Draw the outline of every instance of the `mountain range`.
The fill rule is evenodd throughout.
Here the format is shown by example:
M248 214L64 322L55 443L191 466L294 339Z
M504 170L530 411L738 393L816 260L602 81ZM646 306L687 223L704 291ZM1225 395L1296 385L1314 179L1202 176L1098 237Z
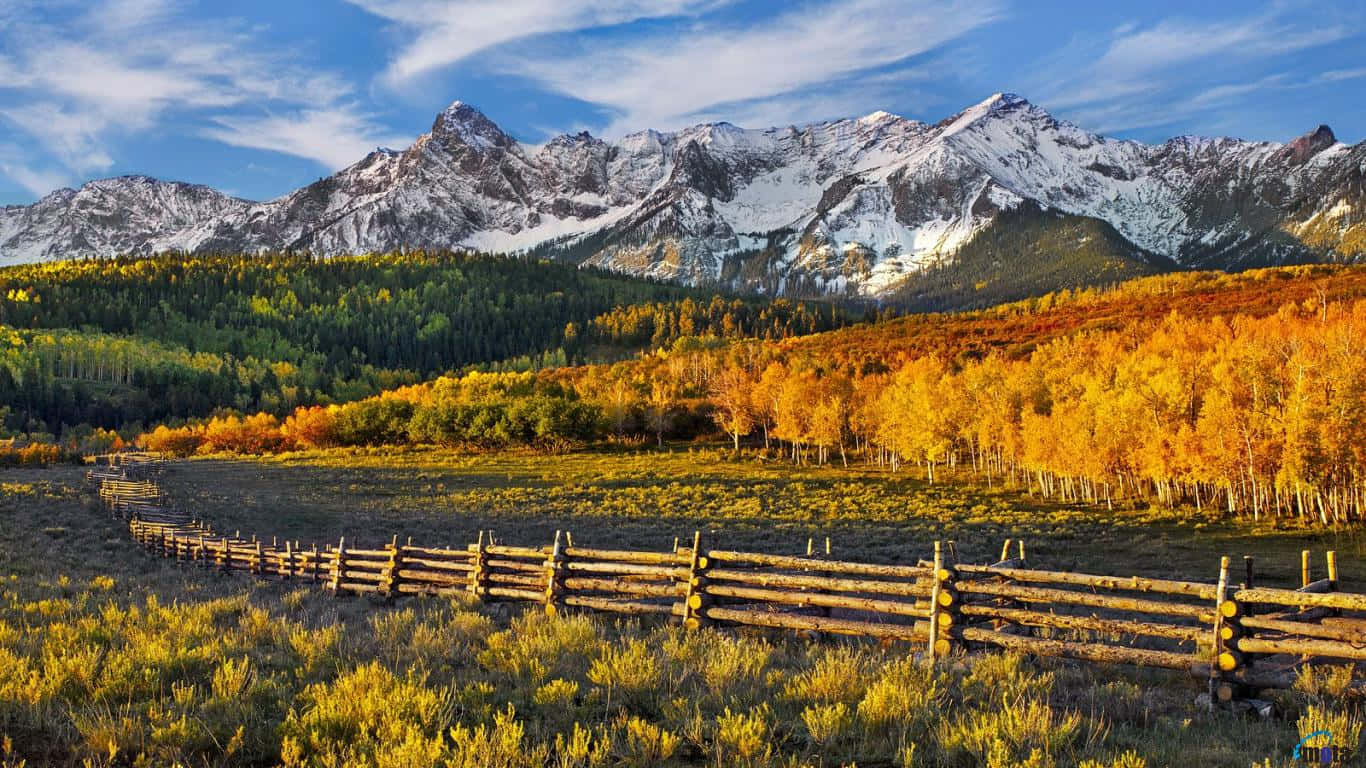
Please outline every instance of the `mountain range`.
M454 247L562 258L636 275L782 294L831 294L883 298L927 289L926 276L946 273L970 282L984 273L1015 281L1033 272L1089 271L1085 279L1183 267L1234 269L1299 262L1361 260L1366 253L1366 144L1345 145L1325 125L1285 144L1184 136L1154 145L1093 135L1012 94L998 94L934 125L879 111L859 118L757 130L710 122L675 132L643 131L609 142L585 133L558 136L539 146L518 142L468 103L454 102L407 150L378 149L337 173L269 202L248 202L203 186L128 175L51 193L32 205L0 208L0 264L179 251L305 250L327 255L400 249Z

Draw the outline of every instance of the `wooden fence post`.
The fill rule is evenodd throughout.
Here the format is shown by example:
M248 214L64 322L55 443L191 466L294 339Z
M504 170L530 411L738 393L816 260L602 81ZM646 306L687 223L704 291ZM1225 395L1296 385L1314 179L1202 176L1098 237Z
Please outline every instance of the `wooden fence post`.
M545 571L546 585L544 595L544 605L546 613L552 615L556 612L556 608L563 587L562 580L563 559L562 540L562 532L557 530L552 549L545 562Z
M382 593L391 599L398 595L398 586L400 578L398 572L402 566L402 552L398 544L397 533L392 537L389 547L389 560L382 574L381 585Z
M295 574L294 551L291 540L286 540L284 559L282 562L282 577L286 580L292 580Z
M263 548L263 543L258 539L255 543L255 551L253 564L254 568L254 573L260 578L264 578L265 574Z
M1327 589L1331 592L1337 592L1339 587L1337 558L1335 549L1326 551L1327 577L1329 584ZM1330 613L1334 616L1341 616L1341 609L1332 609Z
M705 572L709 564L707 558L701 554L700 543L700 530L694 532L692 549L690 553L687 582L684 588L683 603L683 625L692 630L705 625L706 619L704 610L706 606L704 591L706 581Z
M1311 550L1302 550L1301 555L1301 575L1302 587L1310 586L1311 581Z
M486 575L485 552L485 531L481 530L476 543L469 546L469 550L473 553L471 570L469 574L468 591L475 598L482 601L485 596L485 579Z
M334 593L339 595L341 590L345 560L344 553L344 547L345 539L341 536L335 555L333 576L330 587Z
M953 637L957 627L960 623L958 613L959 596L955 587L956 570L944 561L942 544L938 539L935 543L934 569L931 600L933 616L930 627L931 639L930 647L932 659L939 659L947 656L954 649Z
M1230 558L1224 555L1221 560L1215 595L1215 606L1212 639L1212 657L1208 687L1209 706L1212 711L1217 702L1227 702L1232 700L1235 690L1233 683L1222 680L1223 673L1237 670L1241 660L1237 654L1229 649L1229 644L1237 638L1238 632L1236 603L1227 599Z

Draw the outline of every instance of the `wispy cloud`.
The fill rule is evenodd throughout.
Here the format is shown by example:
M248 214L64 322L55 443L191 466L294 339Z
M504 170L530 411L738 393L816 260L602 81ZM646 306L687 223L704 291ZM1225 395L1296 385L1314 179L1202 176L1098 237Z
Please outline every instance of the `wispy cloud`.
M541 35L618 25L644 19L669 17L694 13L721 5L726 0L515 0L345 0L350 3L398 25L411 42L401 46L385 70L384 78L391 85L399 86L414 78L455 64L478 52L515 40Z
M69 173L57 169L34 166L30 157L19 148L12 145L0 145L0 175L10 179L36 197L40 197L58 188L72 184L72 179Z
M1297 78L1281 69L1294 54L1344 41L1359 34L1355 26L1339 16L1338 23L1324 22L1331 14L1304 14L1299 3L1276 3L1240 17L1214 20L1165 19L1146 26L1125 24L1098 42L1083 40L1063 50L1034 70L1030 79L1038 83L1037 98L1089 128L1106 132L1119 132L1183 122L1211 108L1230 105L1254 93L1286 87L1318 78Z
M265 142L271 137L297 136L312 128L316 145L353 147L371 142L378 134L373 124L347 105L353 87L338 77L303 66L259 41L256 28L232 19L192 18L179 0L108 0L69 11L76 16L59 24L43 22L41 13L17 11L22 2L3 10L7 23L0 31L0 47L7 53L0 60L0 116L24 133L70 171L80 174L106 171L115 163L111 147L124 137L147 132L175 118L179 130L221 138L230 134L237 143L299 155L335 168L340 155L308 147L298 139L272 147Z
M736 106L770 120L800 120L810 115L795 108L808 106L812 96L801 91L830 85L858 73L871 72L924 55L1001 16L1003 8L991 0L838 0L828 3L797 6L783 14L739 27L700 23L683 30L655 33L619 44L601 45L588 41L568 50L563 48L541 53L520 51L497 62L505 71L528 77L555 91L608 108L616 115L607 133L650 127L671 127L703 117L721 107Z
M324 109L305 109L281 115L253 116L223 116L216 119L217 125L205 131L206 136L230 145L283 152L311 159L329 168L339 168L353 163L378 146L401 146L412 137L390 135L385 138L385 130L352 104Z

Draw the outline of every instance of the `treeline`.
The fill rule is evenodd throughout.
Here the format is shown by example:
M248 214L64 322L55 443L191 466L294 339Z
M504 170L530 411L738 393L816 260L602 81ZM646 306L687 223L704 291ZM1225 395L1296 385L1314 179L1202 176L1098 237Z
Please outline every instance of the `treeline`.
M948 468L1068 501L1110 505L1117 501L1191 505L1202 511L1334 522L1362 520L1366 488L1366 300L1332 301L1330 295L1362 293L1361 270L1344 271L1325 287L1312 272L1232 278L1215 306L1266 306L1260 290L1290 274L1286 295L1309 294L1269 315L1253 309L1227 317L1192 305L1188 314L1177 312L1059 334L1056 321L1083 306L1110 313L1099 297L1057 301L1057 309L1022 315L1037 331L1004 352L974 347L969 331L943 337L961 341L930 353L869 356L815 354L818 349L848 350L837 338L870 333L866 326L829 335L815 348L804 340L775 343L684 338L669 348L620 363L548 370L515 378L472 376L405 388L351 406L303 411L271 428L300 446L428 442L477 448L516 445L560 447L607 439L635 442L726 435L735 448L752 447L802 463L867 461L898 472L909 466L933 482ZM1201 278L1188 276L1169 286L1177 304ZM298 438L306 414L320 438ZM232 450L206 438L190 450ZM1120 290L1108 301L1124 303L1129 295ZM1151 283L1130 293L1151 297Z
M594 318L587 330L590 343L626 348L663 347L685 337L747 338L775 340L832 330L849 324L849 314L832 304L794 302L779 298L770 302L746 301L713 296L709 302L694 301L690 298L666 303L656 302L618 307Z
M0 407L10 408L3 427L10 432L57 433L78 424L111 428L205 417L219 410L271 413L283 417L298 406L351 401L445 373L473 369L522 370L628 356L644 346L668 344L690 333L777 338L846 325L851 318L833 308L783 302L727 300L682 287L554 263L447 252L418 252L322 260L298 254L180 256L52 263L0 269L0 324L7 325L0 363Z
M140 439L149 450L181 456L222 452L259 454L306 448L408 444L435 444L486 449L520 445L548 449L563 449L602 438L606 422L602 408L581 399L575 391L529 373L472 373L459 377L443 377L431 383L399 389L376 397L341 405L300 407L283 420L265 412L246 417L227 415L199 424L173 428L161 426Z
M793 461L822 461L849 448L894 470L906 462L920 467L931 482L942 467L965 467L986 478L1005 479L1051 497L1099 504L1135 498L1262 516L1310 518L1326 523L1362 519L1366 488L1366 300L1349 303L1289 305L1268 318L1192 319L1174 313L1158 324L1078 334L1040 346L1026 359L1012 360L996 355L955 365L935 355L911 359L890 372L862 376L775 361L762 366L731 363L718 371L710 384L718 424L737 441L755 433L781 443Z

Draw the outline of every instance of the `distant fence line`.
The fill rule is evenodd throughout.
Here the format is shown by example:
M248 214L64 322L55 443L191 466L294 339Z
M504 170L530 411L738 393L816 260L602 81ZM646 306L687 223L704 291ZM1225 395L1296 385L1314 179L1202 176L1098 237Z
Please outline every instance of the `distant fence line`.
M220 534L167 503L156 480L160 464L145 457L123 456L87 473L109 510L126 519L133 538L154 553L201 567L311 584L340 594L415 595L469 595L477 599L539 603L549 612L570 608L677 619L686 626L737 625L903 640L918 646L933 660L972 647L1000 647L1038 655L1185 670L1209 682L1212 703L1247 696L1256 688L1291 686L1300 665L1331 660L1366 661L1366 594L1339 592L1336 553L1327 552L1327 578L1311 581L1308 551L1302 553L1300 589L1255 587L1251 558L1246 558L1242 584L1232 584L1229 557L1222 558L1216 583L1042 570L1027 567L1023 543L1012 553L1010 540L993 564L958 563L952 548L935 541L932 556L912 566L850 562L815 555L797 556L705 549L699 533L688 545L661 552L599 549L576 546L567 533L540 547L503 545L485 536L463 548L428 547L392 539L386 547L366 549L348 545L344 538L325 548Z

